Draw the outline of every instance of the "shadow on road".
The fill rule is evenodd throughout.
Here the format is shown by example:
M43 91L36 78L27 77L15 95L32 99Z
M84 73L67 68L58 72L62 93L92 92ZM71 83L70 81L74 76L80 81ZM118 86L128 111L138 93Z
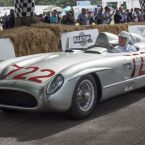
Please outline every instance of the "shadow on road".
M129 105L137 102L145 98L145 95L143 91L136 91L129 94L119 96L97 104L96 108L93 114L86 119L77 121L76 120L72 120L68 118L63 114L65 113L41 113L21 112L17 112L9 114L2 112L0 112L0 137L4 137L5 138L9 137L13 137L17 139L17 141L30 141L44 138L55 134L66 130L81 123L86 122L93 119L97 119L99 117L110 113L116 111Z

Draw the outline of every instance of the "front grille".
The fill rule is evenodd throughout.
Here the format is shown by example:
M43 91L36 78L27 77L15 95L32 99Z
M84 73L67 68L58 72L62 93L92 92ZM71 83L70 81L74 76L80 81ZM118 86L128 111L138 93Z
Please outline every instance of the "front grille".
M37 100L31 95L27 93L19 91L11 90L0 90L0 104L3 105L7 105L19 107L26 107L30 108L38 106L37 105Z

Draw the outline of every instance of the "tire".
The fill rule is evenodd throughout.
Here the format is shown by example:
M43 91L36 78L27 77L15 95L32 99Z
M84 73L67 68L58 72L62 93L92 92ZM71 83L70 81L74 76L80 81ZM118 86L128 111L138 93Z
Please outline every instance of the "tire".
M97 99L97 86L95 81L92 75L84 75L86 76L82 76L78 81L73 94L71 107L68 112L68 115L73 118L76 119L81 119L85 118L92 113L94 108L95 108Z
M145 92L145 87L142 87L141 90Z
M11 113L17 111L15 110L4 108L0 108L0 110L1 110L6 113Z

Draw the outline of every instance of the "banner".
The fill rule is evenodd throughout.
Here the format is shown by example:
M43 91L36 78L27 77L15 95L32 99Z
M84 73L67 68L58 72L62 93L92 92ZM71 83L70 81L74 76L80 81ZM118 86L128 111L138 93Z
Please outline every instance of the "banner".
M131 33L133 33L141 35L145 37L145 25L130 25L132 26L128 26L128 31Z
M88 30L83 30L79 31L67 32L61 34L61 41L62 49L63 51L68 50L72 48L80 49L81 48L86 48L92 45L94 45L98 36L98 29L90 29Z
M79 6L90 6L91 5L91 1L76 1L78 7Z
M15 53L13 44L9 38L1 38L0 41L0 61L10 58L11 58L15 57Z

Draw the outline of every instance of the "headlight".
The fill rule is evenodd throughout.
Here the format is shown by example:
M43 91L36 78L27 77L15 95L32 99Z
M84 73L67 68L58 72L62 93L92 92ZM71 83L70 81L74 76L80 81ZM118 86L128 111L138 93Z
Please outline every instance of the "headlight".
M50 95L55 93L60 89L63 84L64 80L63 76L60 74L58 74L47 87L46 90L46 95Z

